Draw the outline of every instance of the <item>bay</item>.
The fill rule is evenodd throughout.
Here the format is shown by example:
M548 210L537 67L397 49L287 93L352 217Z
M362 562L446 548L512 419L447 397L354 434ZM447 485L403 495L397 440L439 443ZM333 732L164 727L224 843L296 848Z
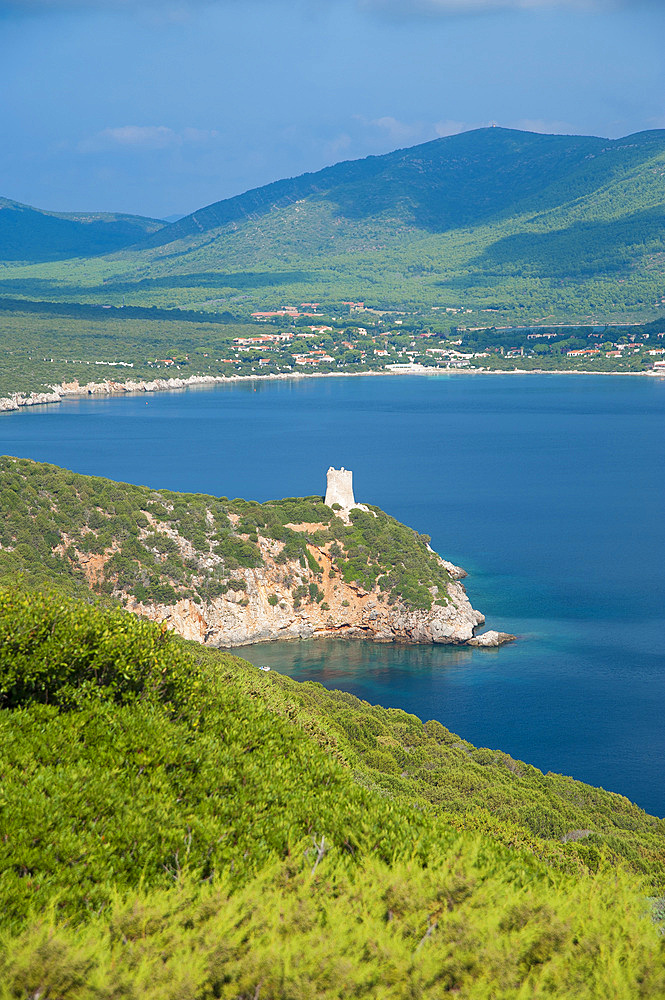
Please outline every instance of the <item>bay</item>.
M562 772L627 795L652 813L665 816L665 506L665 382L655 379L577 375L361 377L251 382L161 394L69 400L57 406L28 408L0 417L1 452L51 462L81 472L157 487L258 499L323 493L328 465L353 469L356 499L373 503L432 538L432 547L470 572L466 585L474 606L485 612L489 626L519 634L519 642L495 651L320 641L246 647L241 654L293 676L348 690L369 701L434 718L477 745L500 748L543 769Z

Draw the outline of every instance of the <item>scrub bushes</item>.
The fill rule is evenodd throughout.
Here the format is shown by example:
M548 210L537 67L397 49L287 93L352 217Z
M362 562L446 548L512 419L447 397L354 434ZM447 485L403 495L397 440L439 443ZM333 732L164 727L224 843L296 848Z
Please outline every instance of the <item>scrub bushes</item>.
M63 1000L140 996L143 1000L272 997L438 998L449 992L476 1000L531 998L660 998L665 990L664 940L651 918L645 891L635 877L598 855L595 875L578 860L569 873L540 851L537 839L521 847L516 829L505 823L503 844L492 828L459 829L406 786L379 787L376 777L399 781L398 758L418 749L418 766L426 764L435 748L455 748L446 729L403 714L371 709L350 696L327 694L317 685L297 686L224 653L208 654L128 615L49 597L1 593L0 810L0 998L54 997Z

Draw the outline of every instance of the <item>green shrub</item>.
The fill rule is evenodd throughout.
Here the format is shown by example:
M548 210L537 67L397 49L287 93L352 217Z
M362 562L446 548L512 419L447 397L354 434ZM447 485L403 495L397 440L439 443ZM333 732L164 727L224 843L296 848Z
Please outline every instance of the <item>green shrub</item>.
M321 572L321 568L318 562L309 550L308 548L305 548L305 554L307 562L308 567L312 572L317 574Z
M0 590L0 708L14 708L38 703L66 708L77 704L81 696L92 696L122 704L145 698L178 708L189 701L191 661L177 646L165 628L144 621L122 611L101 612L88 605L42 595Z
M549 815L566 824L588 808L598 828L616 823L613 843L633 846L634 862L662 855L663 824L620 797L522 765L518 776L504 755L475 750L437 724L358 701L351 695L261 672L226 653L196 648L128 615L49 597L0 592L0 750L2 833L0 840L0 997L9 1000L40 996L69 1000L129 996L207 1000L258 996L435 1000L447 992L484 1000L551 997L585 1000L612 997L660 1000L665 990L664 940L651 919L642 884L623 870L596 834L583 843L547 844L500 815L512 802L538 822ZM454 812L455 803L483 788L486 807Z
M178 602L179 596L171 584L167 583L155 583L146 588L147 598L151 602L170 606Z
M262 565L263 561L257 545L252 542L233 536L228 536L217 543L214 550L223 560L227 569L231 570L241 568L253 568Z
M154 532L146 536L143 543L145 547L157 549L157 551L164 554L178 551L178 546L174 539L162 532Z

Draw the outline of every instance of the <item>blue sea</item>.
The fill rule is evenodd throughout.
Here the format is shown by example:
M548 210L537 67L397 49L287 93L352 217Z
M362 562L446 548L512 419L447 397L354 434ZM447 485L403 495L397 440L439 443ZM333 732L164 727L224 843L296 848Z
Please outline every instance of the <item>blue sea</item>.
M354 377L237 383L216 388L64 402L58 406L32 408L0 416L0 451L124 481L180 490L259 499L323 493L328 465L353 469L356 500L374 503L431 538L434 549L470 572L466 584L472 603L486 614L488 627L518 634L517 643L495 650L392 646L326 641L260 645L242 651L251 660L296 677L348 690L366 700L438 720L476 745L500 748L547 771L562 772L626 795L657 816L665 813L665 380L574 375L454 376Z

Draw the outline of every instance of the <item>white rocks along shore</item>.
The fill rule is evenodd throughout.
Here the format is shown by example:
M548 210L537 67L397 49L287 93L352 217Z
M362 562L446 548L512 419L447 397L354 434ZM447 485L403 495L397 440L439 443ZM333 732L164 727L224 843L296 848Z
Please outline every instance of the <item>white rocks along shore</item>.
M67 397L120 395L130 393L149 393L201 386L247 381L347 377L409 375L442 376L456 376L462 374L487 375L546 374L569 375L597 375L662 376L662 372L655 371L637 372L618 372L587 371L572 369L546 370L542 369L500 369L468 368L446 369L413 364L398 369L358 372L339 371L335 372L293 372L274 374L230 375L226 376L204 375L192 375L185 378L177 377L118 381L110 379L82 384L77 380L50 386L48 392L16 392L0 398L0 412L16 411L24 407L58 403Z

